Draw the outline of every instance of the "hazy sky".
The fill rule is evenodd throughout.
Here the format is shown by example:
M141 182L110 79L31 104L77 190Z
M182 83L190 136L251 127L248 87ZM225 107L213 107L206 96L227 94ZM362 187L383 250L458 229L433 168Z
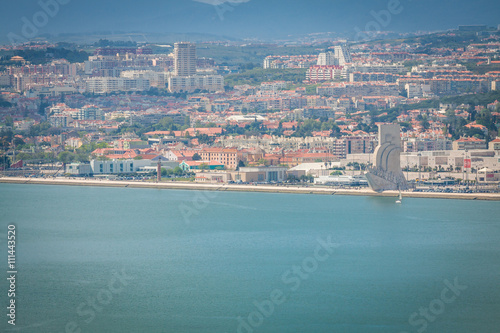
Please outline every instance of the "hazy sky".
M45 33L110 31L173 32L194 32L215 34L236 37L247 37L270 38L293 34L335 31L353 33L357 30L376 29L395 31L440 30L455 28L461 24L485 24L493 26L500 24L500 0L479 0L475 1L453 0L353 0L346 1L328 0L132 0L21 0L19 1L3 1L0 16L0 41L6 41L9 33L19 36L39 35ZM46 7L47 15L41 11ZM389 6L392 12L387 11Z

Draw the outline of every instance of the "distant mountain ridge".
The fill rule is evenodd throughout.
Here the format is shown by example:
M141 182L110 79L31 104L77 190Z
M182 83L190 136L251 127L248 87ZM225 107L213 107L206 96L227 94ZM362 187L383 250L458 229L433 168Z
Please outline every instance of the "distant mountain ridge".
M421 0L417 1L403 0L352 0L347 2L336 0L172 0L165 1L151 0L136 1L126 0L93 0L79 1L45 0L27 0L23 1L4 1L0 15L0 42L9 41L8 34L14 34L21 37L39 37L45 34L78 33L98 31L142 31L152 33L193 33L205 35L226 36L233 38L256 38L267 40L286 37L291 34L305 34L319 32L338 32L348 36L355 36L358 31L369 30L377 30L407 32L420 30L433 31L455 28L459 25L482 24L497 26L500 22L500 2L496 0L478 0L473 2L466 0ZM31 31L26 26L31 24Z

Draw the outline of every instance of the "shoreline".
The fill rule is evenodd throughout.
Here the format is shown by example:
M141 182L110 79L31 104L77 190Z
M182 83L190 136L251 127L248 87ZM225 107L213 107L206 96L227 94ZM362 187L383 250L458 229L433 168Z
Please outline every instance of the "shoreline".
M70 179L52 178L50 179L38 178L2 177L0 183L52 185L81 186L113 187L136 188L169 189L223 191L248 192L282 193L305 194L340 195L368 196L387 197L398 197L398 191L386 191L382 193L377 193L369 189L336 189L324 187L301 187L289 185L282 186L260 185L216 184L184 183L164 182L164 183L124 181ZM463 200L477 200L500 201L500 193L452 193L430 192L402 192L403 197L418 198L462 199Z

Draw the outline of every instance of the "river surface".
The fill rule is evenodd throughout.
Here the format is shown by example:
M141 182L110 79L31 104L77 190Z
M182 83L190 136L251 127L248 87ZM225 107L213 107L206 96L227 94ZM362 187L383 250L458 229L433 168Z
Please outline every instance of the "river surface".
M485 333L500 332L500 202L404 198L402 204L395 204L395 198L348 196L196 191L40 185L0 184L0 259L3 277L0 281L1 318L0 331L37 332L173 332L177 333L204 332L378 332L382 333L421 332ZM7 241L8 225L16 227L16 326L8 324Z

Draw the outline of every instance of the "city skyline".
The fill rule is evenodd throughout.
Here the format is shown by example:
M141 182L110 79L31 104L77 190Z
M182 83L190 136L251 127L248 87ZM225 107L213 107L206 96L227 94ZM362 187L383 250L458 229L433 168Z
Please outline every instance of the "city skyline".
M122 1L28 0L3 4L0 21L0 227L8 240L3 253L6 267L4 318L0 331L59 332L178 332L183 333L332 332L395 333L432 331L446 333L494 332L499 326L500 301L498 259L500 255L500 31L499 1L335 0L166 0Z

